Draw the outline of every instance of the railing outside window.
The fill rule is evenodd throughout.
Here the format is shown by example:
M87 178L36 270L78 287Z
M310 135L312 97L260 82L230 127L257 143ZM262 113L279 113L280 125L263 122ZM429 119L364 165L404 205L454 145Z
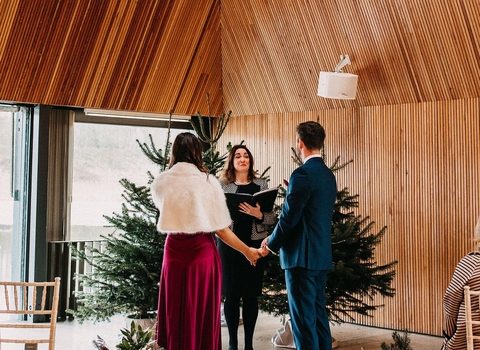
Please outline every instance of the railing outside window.
M77 250L82 251L89 248L95 248L103 252L106 240L100 240L82 241L55 241L49 243L49 255L50 265L49 276L52 281L54 277L61 277L62 281L60 295L58 312L59 318L64 319L71 316L66 313L66 309L76 310L77 304L75 296L77 292L82 291L89 292L90 290L84 290L75 278L76 274L82 274L94 272L94 268L84 261L72 259L72 251L69 245L73 245Z

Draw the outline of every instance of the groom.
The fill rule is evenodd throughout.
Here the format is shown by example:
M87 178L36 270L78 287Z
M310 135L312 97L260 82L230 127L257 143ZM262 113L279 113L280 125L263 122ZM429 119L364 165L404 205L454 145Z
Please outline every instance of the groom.
M331 237L332 216L337 190L336 181L332 172L325 164L320 154L325 138L325 130L318 122L309 121L297 125L297 151L304 164L295 170L291 175L279 221L271 235L262 241L263 255L271 251L275 253L280 252L280 263L285 272L288 299L295 343L298 350L332 350L332 342L326 305L326 273L333 268L332 260Z

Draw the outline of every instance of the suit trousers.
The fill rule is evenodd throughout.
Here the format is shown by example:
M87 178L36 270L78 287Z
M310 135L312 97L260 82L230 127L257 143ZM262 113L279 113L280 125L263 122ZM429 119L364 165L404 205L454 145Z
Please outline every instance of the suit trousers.
M292 329L297 350L332 350L332 341L326 305L326 281L327 271L323 270L311 270L299 267L291 268L285 270L286 283L290 314L292 321Z

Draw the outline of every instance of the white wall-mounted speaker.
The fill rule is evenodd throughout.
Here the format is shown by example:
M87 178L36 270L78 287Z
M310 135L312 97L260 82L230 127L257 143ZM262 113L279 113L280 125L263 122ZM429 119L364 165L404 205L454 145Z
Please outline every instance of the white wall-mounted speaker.
M336 72L320 72L319 79L318 90L317 95L322 97L336 99L355 99L358 79L358 75L348 73Z

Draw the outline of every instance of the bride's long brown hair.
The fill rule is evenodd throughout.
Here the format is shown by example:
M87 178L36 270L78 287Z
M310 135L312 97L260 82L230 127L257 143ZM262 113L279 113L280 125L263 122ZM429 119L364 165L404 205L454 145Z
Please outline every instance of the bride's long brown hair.
M208 174L208 169L204 166L203 162L202 155L203 148L201 143L198 139L194 134L188 132L184 132L177 135L175 139L172 147L171 156L170 160L169 167L170 168L177 163L181 162L185 162L190 163L196 166L199 170Z

